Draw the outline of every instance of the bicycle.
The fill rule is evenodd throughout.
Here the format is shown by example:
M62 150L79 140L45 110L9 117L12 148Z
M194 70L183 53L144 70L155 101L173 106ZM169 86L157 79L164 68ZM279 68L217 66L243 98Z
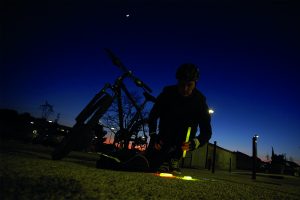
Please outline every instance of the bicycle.
M122 75L115 80L114 84L107 83L93 98L79 114L76 118L76 122L69 133L63 139L59 145L55 149L52 154L52 159L57 160L61 159L69 154L73 150L77 150L85 148L91 141L95 135L103 138L106 134L104 130L104 125L99 123L100 120L112 105L115 100L117 100L118 110L118 130L115 135L114 141L114 145L124 148L128 148L129 141L133 141L133 144L147 145L147 119L144 118L142 112L148 102L155 102L155 98L150 93L153 91L148 86L125 67L120 60L110 49L104 49L112 61L113 65L117 66L123 72ZM126 78L131 79L135 85L143 90L144 100L140 106L130 93L124 82ZM122 93L124 93L137 111L125 126L124 122L124 111L122 101ZM143 136L138 138L138 134L142 131Z

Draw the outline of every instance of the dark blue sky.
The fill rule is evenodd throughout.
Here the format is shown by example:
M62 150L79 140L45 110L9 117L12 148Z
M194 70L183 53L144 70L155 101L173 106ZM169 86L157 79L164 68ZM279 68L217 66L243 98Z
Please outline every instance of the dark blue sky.
M260 135L258 143L259 155L262 159L267 154L271 155L272 145L276 153L287 153L287 159L291 156L300 163L300 124L299 57L300 53L299 6L293 1L248 1L230 1L221 3L217 1L176 1L166 0L164 1L110 1L51 1L47 2L21 1L7 1L4 6L4 22L1 28L1 95L0 108L14 108L21 112L29 112L36 116L41 116L39 106L47 100L54 105L54 110L61 114L60 123L72 126L77 115L106 82L112 83L121 73L111 62L102 49L107 47L111 49L120 57L124 64L153 89L153 95L157 96L164 86L175 83L175 70L181 63L190 62L197 64L202 72L198 87L206 96L208 105L215 110L212 120L213 130L212 142L216 140L220 146L230 150L251 154L251 139L254 134Z

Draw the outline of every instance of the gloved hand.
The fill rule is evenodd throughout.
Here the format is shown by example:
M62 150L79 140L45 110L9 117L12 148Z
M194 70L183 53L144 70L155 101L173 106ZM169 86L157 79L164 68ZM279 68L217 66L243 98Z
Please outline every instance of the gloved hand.
M191 151L196 149L200 147L201 145L198 139L196 138L195 138L189 142L184 142L182 146L182 150Z
M195 138L190 142L189 147L189 149L192 150L198 149L200 147L200 143L198 139L196 138Z
M155 150L160 150L163 144L163 142L157 134L151 134L150 137L149 147L152 148L157 149Z

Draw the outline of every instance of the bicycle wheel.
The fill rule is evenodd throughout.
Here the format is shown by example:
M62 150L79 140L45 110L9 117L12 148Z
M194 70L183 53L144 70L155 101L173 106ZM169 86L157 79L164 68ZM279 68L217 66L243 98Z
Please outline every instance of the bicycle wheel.
M140 147L140 148L145 150L147 148L148 144L149 129L148 126L148 119L139 119L138 121L134 123L134 124L131 128L129 132L131 133L131 138L133 135L135 139L134 140L135 145Z
M66 156L73 150L81 150L88 147L92 140L93 135L92 131L98 124L99 120L102 116L107 110L112 103L113 99L110 95L106 94L92 106L90 105L88 109L85 108L83 112L76 118L77 122L74 126L69 134L64 137L62 141L55 149L52 154L52 160L59 160ZM85 125L85 121L87 121L86 123Z

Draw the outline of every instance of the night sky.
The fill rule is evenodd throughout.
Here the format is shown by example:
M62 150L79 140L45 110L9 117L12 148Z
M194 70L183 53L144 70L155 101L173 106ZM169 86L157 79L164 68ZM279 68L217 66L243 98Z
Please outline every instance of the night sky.
M291 157L300 164L300 79L299 75L300 57L299 5L292 1L285 0L269 1L226 1L196 1L182 0L148 1L5 1L1 29L1 91L0 108L15 109L21 113L28 112L37 117L42 116L39 106L47 101L54 106L55 113L49 118L55 118L60 113L60 123L71 126L75 124L75 118L91 99L107 82L112 83L122 72L113 65L103 49L108 48L112 49L127 67L153 89L153 95L157 96L164 86L176 83L175 75L176 69L182 63L190 62L199 66L201 74L197 87L206 95L208 105L215 110L212 119L213 135L210 142L217 141L218 145L229 150L242 152L251 155L251 139L254 134L258 134L258 155L264 160L267 154L271 155L272 145L277 154L286 153L287 159Z

